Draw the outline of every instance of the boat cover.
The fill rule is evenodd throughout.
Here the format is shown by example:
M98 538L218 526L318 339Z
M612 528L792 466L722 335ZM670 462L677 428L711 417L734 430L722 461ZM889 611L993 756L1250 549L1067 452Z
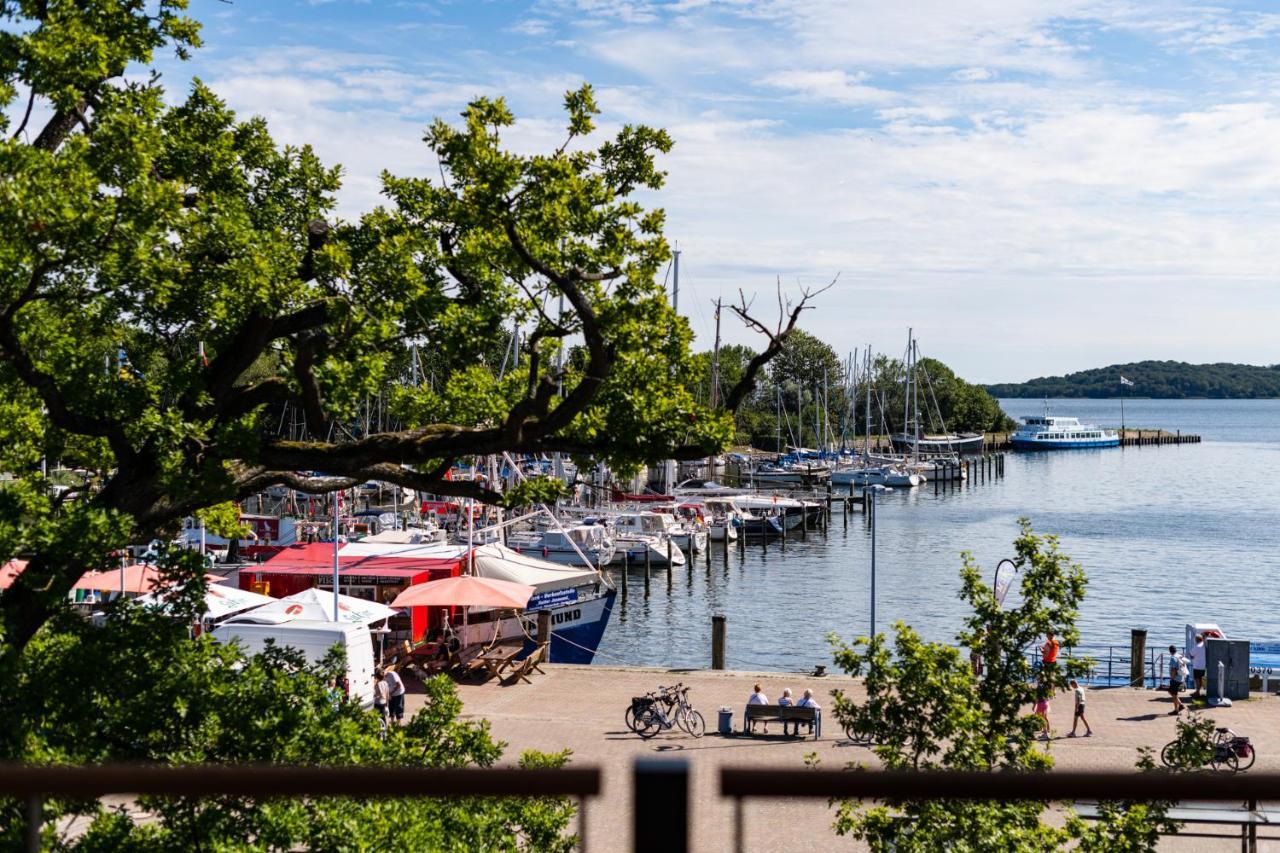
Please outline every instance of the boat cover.
M579 586L599 580L595 570L557 564L515 551L495 543L477 547L475 551L475 572L478 576L529 585L541 592Z

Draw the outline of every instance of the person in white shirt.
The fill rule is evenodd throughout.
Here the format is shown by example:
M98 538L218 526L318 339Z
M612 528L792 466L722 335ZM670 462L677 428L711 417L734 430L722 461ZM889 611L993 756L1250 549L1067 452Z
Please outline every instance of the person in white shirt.
M383 680L387 687L389 695L388 710L392 721L398 725L402 723L405 710L405 697L406 691L404 683L400 676L392 670L388 669L383 672Z
M389 698L389 692L386 682L376 674L373 679L374 683L374 709L379 714L384 728L387 722Z
M798 708L812 708L820 715L821 708L813 697L813 691L810 689L806 689L802 698L794 705ZM796 721L795 726L795 734L799 735L799 727L800 721ZM785 723L784 725L784 734L785 732Z
M1204 688L1206 669L1206 648L1204 634L1196 634L1194 646L1190 651L1190 661L1194 685L1194 691L1189 698L1199 698Z
M766 705L770 704L768 698L764 693L760 684L754 684L754 691L749 697L747 701L747 705ZM756 720L750 720L750 727L753 732ZM764 721L764 734L768 732L767 725L767 721Z
M1179 697L1179 693L1183 689L1188 672L1186 658L1178 652L1176 646L1169 645L1169 683L1168 690L1172 698L1173 708L1168 715L1179 715L1185 707Z
M1084 688L1080 685L1076 679L1071 679L1069 683L1074 692L1074 705L1073 728L1067 737L1077 737L1076 731L1078 723L1083 722L1086 727L1085 737L1092 736L1091 727L1085 715L1086 705Z
M791 688L785 688L781 697L778 702L779 706L792 706L795 704L792 698L792 692Z

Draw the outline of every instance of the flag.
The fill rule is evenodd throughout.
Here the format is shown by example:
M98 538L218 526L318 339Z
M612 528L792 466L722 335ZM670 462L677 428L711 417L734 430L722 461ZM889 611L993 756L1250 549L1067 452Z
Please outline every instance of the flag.
M1120 384L1123 386L1134 386L1134 382L1128 379L1121 375L1120 378Z

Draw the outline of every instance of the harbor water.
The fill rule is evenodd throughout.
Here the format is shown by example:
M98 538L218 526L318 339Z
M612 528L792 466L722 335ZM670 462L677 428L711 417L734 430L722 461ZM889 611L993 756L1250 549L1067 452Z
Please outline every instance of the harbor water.
M1182 645L1187 622L1217 622L1233 638L1276 642L1280 635L1280 401L1136 400L1125 401L1126 426L1202 435L1201 444L1008 454L1005 475L936 493L932 484L881 494L877 519L877 629L885 632L898 619L913 625L926 639L951 643L966 611L958 597L960 552L970 550L988 574L1011 553L1019 516L1028 518L1037 532L1059 536L1062 549L1083 566L1090 580L1079 620L1082 646L1127 648L1130 628L1147 628L1150 646ZM626 602L620 599L596 661L676 667L708 667L712 614L727 616L727 666L732 669L806 670L831 661L825 637L829 631L851 638L869 631L871 535L859 512L850 512L847 529L837 506L826 537L814 530L801 542L797 531L786 543L731 548L726 566L720 543L712 546L710 572L702 555L674 573L669 591L665 570L652 572L650 596L644 596L643 567L632 567ZM1118 400L1049 400L1050 412L1108 426L1121 425ZM1044 413L1042 400L1003 400L1004 411L1015 417Z

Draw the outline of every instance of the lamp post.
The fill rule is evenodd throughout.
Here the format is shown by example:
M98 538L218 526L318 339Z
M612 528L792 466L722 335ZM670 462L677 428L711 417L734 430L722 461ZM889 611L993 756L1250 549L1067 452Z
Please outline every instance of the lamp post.
M876 635L876 537L877 503L876 498L878 493L885 490L884 485L869 485L863 490L870 494L869 509L871 527L870 596L870 636L873 641Z

